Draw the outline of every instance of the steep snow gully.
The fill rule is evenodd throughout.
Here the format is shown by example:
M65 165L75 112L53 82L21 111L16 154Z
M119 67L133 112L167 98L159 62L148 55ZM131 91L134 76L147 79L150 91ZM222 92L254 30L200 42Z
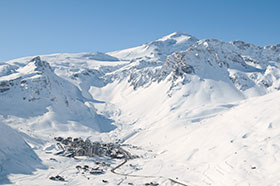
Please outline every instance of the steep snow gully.
M214 39L205 39L201 40L187 34L176 32L151 42L132 48L106 53L79 53L75 54L65 53L27 57L0 63L0 185L18 185L22 186L39 185L113 185L142 185L235 186L280 186L280 80L280 45L259 46L241 41L226 42ZM75 152L77 156L73 157L73 147L67 146L68 155L59 153L60 147L54 137L84 140L93 143L99 153L84 157L85 146ZM118 156L114 149L104 152L105 144L112 144L122 147L134 157L129 159ZM105 153L116 154L113 159Z

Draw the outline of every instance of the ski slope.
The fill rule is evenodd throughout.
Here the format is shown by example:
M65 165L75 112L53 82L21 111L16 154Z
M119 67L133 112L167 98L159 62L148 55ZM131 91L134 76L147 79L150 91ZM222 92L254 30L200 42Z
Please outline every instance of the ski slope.
M280 117L279 113L280 79L280 45L274 45L262 47L240 41L226 42L214 39L206 39L200 40L187 34L176 32L140 46L123 50L104 53L51 54L38 57L32 56L0 63L0 156L1 174L0 185L130 185L142 185L154 183L167 186L174 185L205 186L209 185L222 186L226 185L241 186L253 185L260 186L278 186L280 178ZM107 143L111 142L124 145L125 150L138 157L126 161L104 157L77 157L76 159L55 155L60 150L53 138L58 136L88 139ZM103 162L105 173L100 175L92 175L86 172L81 172L76 166L96 167L96 162ZM48 178L58 175L62 176L67 182L53 181Z

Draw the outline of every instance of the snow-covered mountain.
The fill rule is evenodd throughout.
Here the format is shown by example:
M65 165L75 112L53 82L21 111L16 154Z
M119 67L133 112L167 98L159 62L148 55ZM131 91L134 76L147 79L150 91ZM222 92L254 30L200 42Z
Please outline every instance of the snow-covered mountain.
M176 32L161 38L155 41L144 44L140 46L128 49L121 50L108 53L110 55L117 57L121 59L130 60L140 58L149 58L147 59L153 58L153 60L157 60L164 61L168 55L172 54L174 52L184 50L191 46L193 44L199 40L194 37L183 33Z
M40 59L40 57L35 57L25 64L17 66L13 65L8 65L5 69L9 68L13 69L13 73L8 73L8 75L0 77L1 104L0 111L3 116L7 116L11 115L23 118L42 116L48 118L48 122L40 122L35 124L38 129L41 124L42 129L46 131L46 126L55 121L63 123L67 122L69 120L81 123L98 131L106 131L113 127L105 119L101 127L98 116L96 115L94 107L92 105L93 99L85 98L80 90L76 86L64 79L56 75L49 63Z
M20 141L29 143L24 147L36 153L42 161L34 160L34 165L40 164L39 168L35 167L32 175L22 175L23 171L13 172L6 168L0 175L16 185L34 185L42 180L42 185L49 185L53 182L47 178L52 174L64 173L69 185L126 185L130 183L138 185L154 181L162 185L173 185L175 180L186 185L279 185L280 157L279 137L280 130L279 105L278 101L280 85L280 44L261 47L241 41L226 42L214 39L205 39L201 40L189 35L177 32L134 48L106 53L54 54L22 58L0 63L0 123L9 130L16 130ZM139 159L131 160L132 165L137 165L138 169L131 169L131 165L124 165L121 171L131 175L145 175L154 177L124 177L107 172L103 175L91 177L89 181L75 173L75 163L70 159L61 159L56 163L48 161L53 155L45 153L55 149L53 138L58 136L89 137L93 140L108 142L119 142L138 146ZM0 150L7 158L6 147L0 144ZM19 145L14 140L10 147ZM19 156L16 161L27 158ZM110 162L113 166L119 162Z

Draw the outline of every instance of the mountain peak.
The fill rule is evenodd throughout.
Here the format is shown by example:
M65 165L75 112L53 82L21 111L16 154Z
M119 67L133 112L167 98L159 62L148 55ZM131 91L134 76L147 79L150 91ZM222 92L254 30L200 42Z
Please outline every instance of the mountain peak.
M196 40L197 40L196 38L188 34L181 32L175 32L173 33L172 33L168 35L164 36L157 40L158 41L164 41L172 39L173 40L177 40L175 41L180 40L187 40L192 38Z
M33 58L29 61L32 62L36 62L34 63L41 61L41 60L40 56L37 56Z
M139 58L138 59L146 57L155 59L158 61L164 62L166 59L166 57L176 51L183 51L185 50L198 41L198 39L190 35L180 32L175 32L160 38L154 41L146 43L137 47L121 50L108 53L109 55L122 59L130 60Z
M52 70L51 67L48 62L44 61L41 60L40 56L37 56L33 58L30 60L30 63L34 63L35 67L36 66L35 70L38 71L44 71L42 70L47 69Z

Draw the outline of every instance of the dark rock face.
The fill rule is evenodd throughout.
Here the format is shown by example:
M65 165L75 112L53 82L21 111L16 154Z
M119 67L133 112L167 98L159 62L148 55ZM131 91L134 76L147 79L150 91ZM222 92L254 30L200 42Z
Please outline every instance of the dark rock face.
M11 83L8 81L3 81L1 82L0 83L0 93L8 91L10 89Z
M16 83L17 79L13 80L8 80L0 81L0 93L6 92L7 91L11 89Z
M52 72L52 69L49 63L45 61L42 61L40 57L38 56L34 58L29 61L32 62L35 64L36 68L35 70L38 71L43 71L47 69L47 70L51 70Z
M232 44L236 46L240 49L243 50L247 49L252 46L252 45L243 41L232 41Z
M66 181L62 176L58 175L57 176L53 177L55 176L52 176L48 179L55 181L64 181L62 182Z

